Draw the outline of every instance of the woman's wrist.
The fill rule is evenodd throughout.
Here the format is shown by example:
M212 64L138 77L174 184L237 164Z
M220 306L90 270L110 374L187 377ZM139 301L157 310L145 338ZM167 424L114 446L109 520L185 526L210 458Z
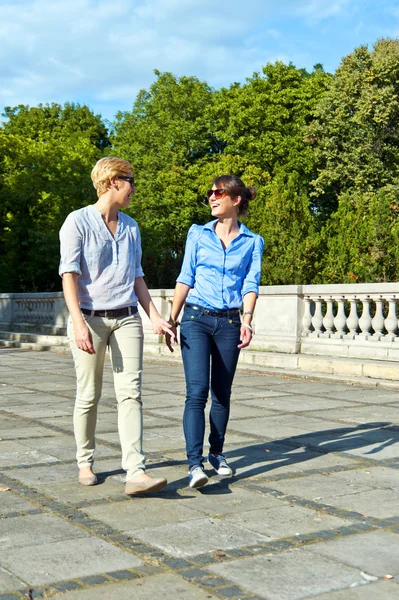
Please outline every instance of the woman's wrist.
M174 327L178 327L180 324L181 323L177 320L175 318L174 320L171 316L168 321L168 323L172 325Z
M248 324L252 323L253 313L252 311L245 311L242 316L243 316L243 321Z

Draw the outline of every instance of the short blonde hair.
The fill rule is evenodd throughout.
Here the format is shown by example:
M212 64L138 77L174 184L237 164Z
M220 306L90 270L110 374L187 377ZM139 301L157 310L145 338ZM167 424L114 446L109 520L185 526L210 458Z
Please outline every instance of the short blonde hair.
M97 192L97 196L99 197L109 189L110 185L110 179L120 176L128 176L132 171L132 166L128 161L115 157L105 157L99 160L98 160L91 173L91 177L94 186Z

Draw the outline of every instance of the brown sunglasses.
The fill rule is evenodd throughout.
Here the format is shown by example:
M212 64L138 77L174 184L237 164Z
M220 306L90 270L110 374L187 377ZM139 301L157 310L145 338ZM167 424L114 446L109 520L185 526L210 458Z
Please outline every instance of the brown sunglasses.
M212 189L207 191L207 196L209 200L213 194L215 197L215 199L219 199L223 198L226 193L227 192L223 189L219 189L213 190Z

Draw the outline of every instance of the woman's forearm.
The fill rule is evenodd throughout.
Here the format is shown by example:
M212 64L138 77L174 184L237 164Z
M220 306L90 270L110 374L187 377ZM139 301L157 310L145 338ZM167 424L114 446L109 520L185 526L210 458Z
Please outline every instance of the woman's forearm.
M249 292L244 296L243 303L243 323L250 325L251 323L257 299L257 296L255 292Z
M134 284L134 288L140 304L149 318L152 320L157 317L160 317L159 313L154 304L152 300L148 289L143 277L137 277Z
M77 287L77 280L79 276L78 273L68 272L63 274L62 281L63 290L66 303L71 317L74 324L83 324L84 322L80 308L79 303Z
M189 292L191 288L187 285L182 283L177 283L175 287L172 305L171 309L170 318L172 321L176 321L181 311L186 299Z

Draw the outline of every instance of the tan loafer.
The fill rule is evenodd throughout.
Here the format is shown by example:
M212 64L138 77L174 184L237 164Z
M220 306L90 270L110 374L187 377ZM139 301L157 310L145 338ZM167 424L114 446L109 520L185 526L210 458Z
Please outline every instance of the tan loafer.
M161 478L157 479L149 479L141 481L131 480L126 482L125 487L125 494L130 496L131 495L145 494L148 493L157 492L161 490L166 486L167 482L166 478Z
M78 477L78 480L81 485L88 486L93 486L97 484L98 482L97 477L94 473L93 475L86 477Z

